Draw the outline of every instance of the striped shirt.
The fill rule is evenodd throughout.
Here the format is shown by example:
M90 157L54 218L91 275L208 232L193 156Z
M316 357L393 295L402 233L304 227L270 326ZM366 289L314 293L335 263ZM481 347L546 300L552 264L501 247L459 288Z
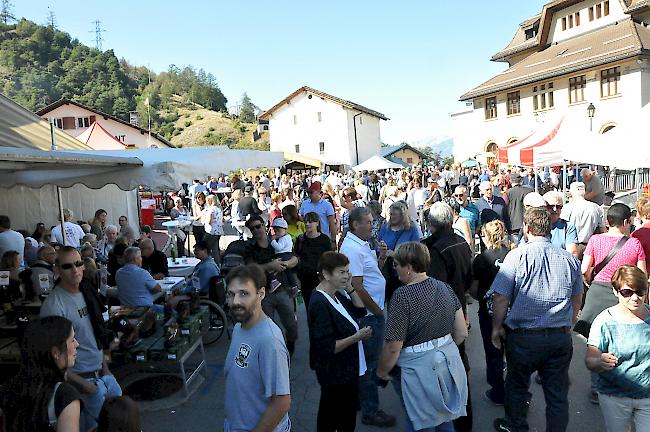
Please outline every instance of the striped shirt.
M510 299L510 308L504 324L512 329L523 328L545 328L568 327L572 325L572 310L571 296L582 294L583 288L579 261L568 252L552 245L548 238L537 238L509 253L500 267L491 287L493 291Z

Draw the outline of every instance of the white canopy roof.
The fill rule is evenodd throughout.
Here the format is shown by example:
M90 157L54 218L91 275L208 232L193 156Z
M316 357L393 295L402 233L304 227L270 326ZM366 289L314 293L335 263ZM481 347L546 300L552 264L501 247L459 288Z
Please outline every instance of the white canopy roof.
M114 184L123 190L131 190L145 184L155 190L175 190L180 188L183 182L190 182L195 178L202 178L241 169L264 168L273 168L281 166L284 154L278 152L201 148L178 148L72 152L64 151L50 152L37 150L0 148L0 184L7 186L18 184L35 187L51 184L67 187L80 183L90 188L97 189L107 184Z
M647 130L647 125L650 118L650 103L641 109L614 128L603 134L594 135L591 139L585 139L565 148L563 152L565 159L573 161L615 167L620 169L631 170L650 167L650 137Z
M378 155L375 155L370 158L362 163L358 165L353 167L352 169L357 172L366 170L368 171L372 171L390 169L399 169L403 168L402 165L390 161L385 158Z

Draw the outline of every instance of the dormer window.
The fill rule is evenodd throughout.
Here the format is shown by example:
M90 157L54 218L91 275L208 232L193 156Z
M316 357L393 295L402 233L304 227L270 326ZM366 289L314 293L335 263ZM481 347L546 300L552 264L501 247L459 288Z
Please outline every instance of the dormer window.
M608 16L610 12L610 7L609 0L607 0L602 2L598 3L594 6L593 6L588 9L589 17L589 21L593 21L595 19L599 19L605 16Z
M525 31L525 34L526 40L532 39L532 38L536 37L537 31L537 30L533 28L534 29L529 29Z
M562 18L562 31L566 31L567 29L571 29L575 26L576 27L580 26L580 12L576 12L563 17Z

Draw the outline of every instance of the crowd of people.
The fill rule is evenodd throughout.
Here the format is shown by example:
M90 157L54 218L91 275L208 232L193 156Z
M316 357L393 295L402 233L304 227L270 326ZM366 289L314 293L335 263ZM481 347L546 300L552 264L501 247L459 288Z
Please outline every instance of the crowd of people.
M562 176L556 171L470 169L454 165L392 171L219 177L198 181L167 197L166 210L171 218L189 217L198 264L187 284L188 290L208 291L208 281L221 274L220 265L230 251L240 255L245 264L227 271L225 300L236 323L225 363L225 431L291 430L289 369L299 335L296 308L301 296L306 308L310 362L322 391L315 426L316 431L353 431L360 411L362 424L388 428L396 425L396 407L381 407L378 389L391 383L401 402L408 431L472 431L473 420L466 339L470 328L468 304L478 300L478 322L484 350L488 390L483 396L493 404L505 406L505 416L494 421L496 431L528 431L529 385L533 375L545 393L547 430L566 431L569 420L569 369L576 332L587 344L586 366L593 375L588 399L600 405L608 431L623 431L634 422L637 431L650 429L650 365L648 290L647 265L650 260L650 197L636 202L636 214L622 202L604 207L605 193L598 175L586 168L570 178L567 197L562 191ZM11 301L23 296L44 296L40 319L30 322L23 336L21 371L2 387L16 392L16 397L0 399L6 423L18 430L103 430L116 417L139 430L139 417L115 380L102 353L113 334L104 327L102 287L116 285L120 304L161 308L152 298L169 272L166 254L155 247L149 226L135 232L124 215L112 226L104 209L98 209L92 221L75 221L71 210L64 209L62 223L48 230L40 223L32 234L13 231L8 217L0 216L0 270L8 272L8 283L0 286L1 302L9 320ZM228 219L241 238L223 252L220 245ZM38 419L38 427L25 429L24 418Z

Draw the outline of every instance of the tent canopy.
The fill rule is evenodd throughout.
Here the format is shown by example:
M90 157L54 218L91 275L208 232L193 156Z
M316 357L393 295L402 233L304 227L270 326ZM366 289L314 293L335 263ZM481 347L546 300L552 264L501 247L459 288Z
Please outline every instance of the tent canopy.
M48 122L5 96L0 95L0 147L11 147L47 150L51 149L51 137L50 126ZM57 147L60 150L90 150L91 148L61 130L54 128Z
M647 132L647 123L650 118L650 104L647 104L636 113L632 115L611 130L603 134L594 134L592 138L578 141L574 144L563 149L563 155L567 160L614 167L626 170L633 170L637 168L650 168L650 139Z
M91 148L97 150L121 150L128 146L117 139L98 123L96 121L75 139L79 140L86 144Z
M353 167L352 169L357 172L366 170L368 171L372 171L390 169L400 169L403 167L401 165L388 160L385 158L378 155L375 155L370 158L362 163L358 165Z

